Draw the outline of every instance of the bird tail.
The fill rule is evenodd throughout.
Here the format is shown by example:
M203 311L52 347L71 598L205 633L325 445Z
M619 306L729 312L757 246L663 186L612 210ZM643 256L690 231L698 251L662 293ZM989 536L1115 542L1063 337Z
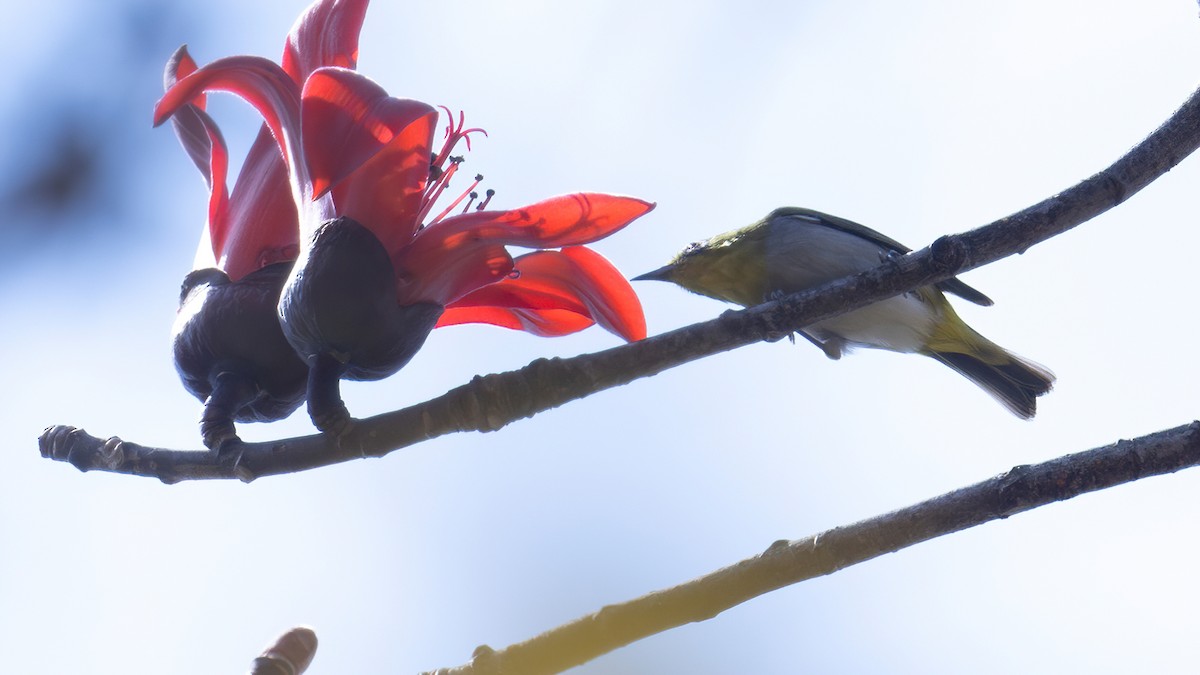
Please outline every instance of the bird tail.
M943 319L935 329L925 354L943 363L975 383L1017 416L1023 419L1031 419L1036 413L1036 398L1052 390L1055 376L1048 368L1007 351L976 332L960 319L946 302Z
M1036 415L1036 398L1050 391L1054 381L1054 374L1044 367L996 347L1005 358L999 362L990 362L998 359L985 359L975 355L953 352L929 352L930 356L952 368L978 385L1017 416L1028 420Z

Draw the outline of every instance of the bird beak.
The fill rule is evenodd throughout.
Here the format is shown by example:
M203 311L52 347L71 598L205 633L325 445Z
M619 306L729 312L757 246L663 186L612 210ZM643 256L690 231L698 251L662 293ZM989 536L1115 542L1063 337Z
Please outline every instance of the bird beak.
M631 281L647 280L670 281L671 274L674 270L673 265L668 265L632 278Z

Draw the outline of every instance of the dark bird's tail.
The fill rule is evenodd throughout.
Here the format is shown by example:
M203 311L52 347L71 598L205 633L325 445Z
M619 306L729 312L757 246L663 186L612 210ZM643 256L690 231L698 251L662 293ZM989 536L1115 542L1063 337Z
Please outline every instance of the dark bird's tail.
M977 356L954 352L928 352L929 356L947 365L982 388L1017 416L1027 420L1035 416L1036 410L1036 398L1051 390L1055 378L1052 372L1040 365L1018 357L996 346L996 352L986 354L987 359Z

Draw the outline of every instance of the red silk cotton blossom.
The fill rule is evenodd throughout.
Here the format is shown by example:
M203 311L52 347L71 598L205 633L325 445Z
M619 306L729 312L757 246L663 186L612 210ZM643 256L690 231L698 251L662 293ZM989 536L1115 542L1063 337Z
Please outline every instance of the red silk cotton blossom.
M270 130L263 124L244 161L231 195L227 187L228 151L219 127L206 111L206 97L198 96L178 107L171 119L181 144L204 177L210 193L207 217L193 271L185 277L172 339L175 363L185 388L205 404L200 427L205 444L214 450L237 438L233 421L270 421L286 417L304 401L308 367L293 351L278 324L278 297L299 252L300 231L295 203L291 196L286 165ZM320 2L307 9L288 34L280 63L297 87L319 66L354 67L358 48L358 35L366 10L366 2L346 3ZM163 86L168 90L198 68L183 46L167 62Z
M308 364L308 407L319 429L344 432L350 421L338 394L337 379L377 379L394 373L412 357L434 326L484 322L551 337L571 333L596 323L629 341L645 337L645 322L640 303L628 282L608 261L585 245L614 233L653 208L653 204L635 198L598 193L575 193L508 210L490 210L490 195L473 209L475 184L435 214L436 205L463 162L451 153L480 129L465 129L462 116L448 119L440 149L433 151L438 111L419 101L391 97L375 82L352 70L365 1L335 2L316 2L296 24L281 66L261 57L237 56L219 59L178 79L155 107L155 124L198 106L207 92L224 91L239 95L258 110L276 143L287 181L259 180L254 185L278 203L289 193L298 219L298 257L279 299L279 315L285 339ZM272 241L244 254L227 250L232 232L212 225L221 200L215 191L210 204L210 234L217 259L225 259L231 278L288 250ZM536 249L514 259L506 246Z

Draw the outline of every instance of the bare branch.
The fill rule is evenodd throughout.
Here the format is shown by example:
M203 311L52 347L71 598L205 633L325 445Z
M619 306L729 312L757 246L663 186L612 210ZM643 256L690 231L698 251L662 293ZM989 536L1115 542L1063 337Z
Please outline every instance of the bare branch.
M84 471L94 469L156 477L168 483L191 479L236 478L248 481L260 476L293 472L364 457L376 457L443 434L465 431L492 431L568 402L698 359L779 335L917 287L934 283L1011 255L1072 228L1117 205L1165 173L1200 146L1200 95L1198 91L1162 126L1108 168L1061 193L996 222L962 234L942 236L930 246L866 272L772 302L605 351L564 359L540 359L519 370L481 377L425 403L359 421L353 432L338 439L317 435L263 443L240 443L218 453L151 448L113 438L104 441L72 427L58 426L47 429L38 441L43 456L69 462Z
M434 671L431 675L545 675L561 672L642 638L692 622L703 621L752 598L938 537L1079 495L1147 477L1169 473L1200 464L1200 422L1031 465L1018 466L1001 475L892 512L798 540L774 542L764 553L683 584L604 609L497 652L485 646L477 648L470 664Z

